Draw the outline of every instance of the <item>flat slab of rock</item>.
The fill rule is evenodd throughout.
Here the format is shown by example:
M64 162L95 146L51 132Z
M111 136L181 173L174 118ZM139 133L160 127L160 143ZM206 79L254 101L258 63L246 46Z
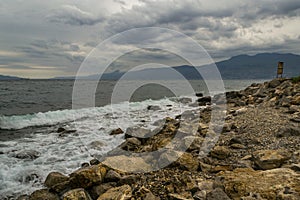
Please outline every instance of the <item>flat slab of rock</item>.
M38 190L34 192L30 195L29 200L59 200L59 199L58 195L55 194L51 192L47 189L40 189L42 190Z
M112 168L117 169L121 171L132 172L147 172L152 171L152 166L146 162L145 161L143 158L139 157L129 157L124 155L120 155L118 156L106 157L104 161L102 163Z
M300 174L293 171L293 170L286 168L281 168L263 171L256 171L252 169L248 168L239 168L232 171L228 171L219 173L218 176L222 178L226 194L231 198L235 200L239 200L243 197L247 196L251 193L259 194L262 198L267 199L299 199L300 189ZM290 197L292 194L293 198L288 198L281 192L288 188L290 192Z
M258 150L260 151L255 151L252 156L254 160L254 163L261 169L265 170L277 168L281 166L284 162L290 159L291 155L290 153L285 150Z

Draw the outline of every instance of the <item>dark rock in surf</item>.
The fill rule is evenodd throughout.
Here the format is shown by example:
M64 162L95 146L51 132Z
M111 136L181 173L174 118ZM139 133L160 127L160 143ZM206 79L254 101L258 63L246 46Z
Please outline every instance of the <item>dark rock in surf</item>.
M117 135L125 133L124 132L121 128L117 128L117 129L111 131L110 135Z
M150 110L155 111L160 110L162 109L158 106L154 105L149 105L148 107L147 105L147 110Z

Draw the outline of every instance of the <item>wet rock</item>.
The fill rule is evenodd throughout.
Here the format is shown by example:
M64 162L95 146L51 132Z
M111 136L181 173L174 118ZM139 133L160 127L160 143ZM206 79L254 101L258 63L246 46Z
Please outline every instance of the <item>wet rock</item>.
M265 170L272 169L280 167L283 163L289 159L290 159L291 155L290 153L285 150L257 150L259 151L255 151L252 156L255 164L261 169Z
M117 129L112 130L110 134L111 135L118 135L124 133L124 132L121 128L117 128Z
M201 106L205 106L211 103L211 96L204 96L206 97L202 97L197 100L197 101L200 107Z
M93 159L91 160L90 161L90 165L96 165L100 164L100 161L97 159Z
M56 192L60 193L61 192L67 189L69 185L69 177L62 174L58 172L53 172L49 173L45 180L44 185L49 188L50 188Z
M63 193L62 200L92 200L92 199L88 193L83 189L81 188L76 188L78 189L74 189L69 191L64 194Z
M224 159L228 157L230 153L230 151L227 147L223 146L216 146L210 153L211 156L215 158L222 159Z
M179 165L179 167L180 167L187 170L192 171L197 171L199 166L199 163L197 159L193 157L190 153L183 153L182 155L175 163Z
M154 105L149 105L148 107L147 105L147 110L150 110L155 111L160 110L162 109L158 106Z
M51 192L47 189L40 189L42 190L37 190L30 195L29 200L59 200L59 199L58 195L55 194Z
M99 196L97 200L127 200L131 198L132 196L132 190L130 186L128 185L123 185L123 186L112 188L107 191L103 194Z
M70 175L70 182L73 187L78 187L87 188L93 185L98 184L102 182L106 174L106 169L103 165L99 164L100 165L95 165L88 167L79 169L71 174Z
M18 153L15 154L14 157L20 159L32 160L36 159L40 156L40 152L33 150L25 150L23 151L22 151Z
M29 196L27 195L23 195L19 196L16 200L29 200Z
M82 163L81 166L81 168L89 167L90 166L89 163Z
M233 171L222 172L218 175L223 179L223 183L225 190L226 194L233 199L240 199L243 197L247 197L249 194L254 192L258 194L263 198L268 199L279 199L277 194L286 187L288 187L299 194L300 190L300 175L290 169L284 168L279 168L270 170L262 171L256 171L252 169L246 168L241 169L236 169Z
M203 97L204 96L203 93L196 93L195 96L198 97Z
M207 200L230 200L230 199L227 195L222 189L218 188L215 189L207 194L206 197Z
M66 129L62 127L60 127L57 129L57 133L60 133L66 131Z

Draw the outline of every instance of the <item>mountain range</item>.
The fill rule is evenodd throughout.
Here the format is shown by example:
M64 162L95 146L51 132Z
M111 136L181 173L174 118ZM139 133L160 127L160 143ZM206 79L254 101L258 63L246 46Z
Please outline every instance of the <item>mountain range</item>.
M240 55L232 57L230 59L218 62L215 63L218 68L223 79L271 79L276 77L277 69L277 65L279 61L284 63L284 70L283 77L291 77L300 75L300 55L292 54L266 53L262 53L251 56L249 55ZM126 74L129 79L133 79L137 78L142 79L146 79L150 77L154 77L157 79L166 79L165 75L169 73L169 69L163 68L151 68L137 71L133 71ZM206 66L193 67L188 65L176 66L173 67L176 71L182 74L185 78L190 80L197 79L202 79L201 75L198 73L197 68L205 67L208 68L212 66L211 64ZM125 72L115 71L110 73L106 73L102 75L101 79L106 80L117 80L125 74ZM91 76L78 77L81 79L99 79L100 75L89 75ZM4 79L8 80L15 79L20 79L16 77L0 76L0 80ZM52 79L73 79L76 77L56 77Z

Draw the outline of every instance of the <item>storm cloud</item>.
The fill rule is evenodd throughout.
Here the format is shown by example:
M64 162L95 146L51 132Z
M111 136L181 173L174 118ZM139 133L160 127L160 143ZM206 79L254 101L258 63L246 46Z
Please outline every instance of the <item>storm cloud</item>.
M62 0L44 1L28 0L21 4L14 1L0 1L0 38L1 42L0 53L0 65L6 65L6 73L13 75L18 67L29 71L25 75L30 77L31 66L43 66L49 70L48 65L52 70L48 77L55 75L74 75L84 59L99 44L114 35L133 28L150 27L158 27L171 29L183 33L197 41L217 61L241 54L254 54L264 52L275 52L300 54L300 0L264 0L260 1L242 0L222 0L218 1L192 0L130 0L126 1L120 0L106 0L100 1L94 0L78 1ZM186 64L163 51L157 52L142 50L123 57L112 65L112 70L120 70L124 66L131 66L140 64L142 60L173 65ZM144 33L143 36L132 36L136 44L142 42L146 36L156 43L164 43L165 36ZM119 43L112 49L116 50L126 48L125 44ZM186 44L178 42L178 46ZM8 71L10 65L12 70Z

